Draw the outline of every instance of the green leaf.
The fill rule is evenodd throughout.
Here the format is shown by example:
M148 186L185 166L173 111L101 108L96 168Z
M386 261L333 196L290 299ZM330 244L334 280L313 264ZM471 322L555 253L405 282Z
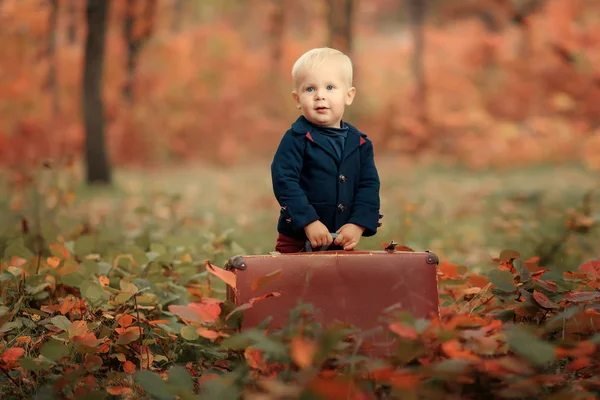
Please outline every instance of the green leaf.
M119 305L124 304L132 297L134 293L128 292L121 292L115 297L114 301L116 305Z
M53 325L65 331L68 331L72 323L69 319L62 315L59 315L52 318L51 321Z
M198 339L199 336L196 329L194 327L190 326L184 326L183 328L182 326L180 333L183 338L187 340L192 341Z
M26 247L21 239L17 239L6 248L4 252L4 258L9 259L15 256L22 258L26 260L30 260L34 257L34 253Z
M490 282L498 289L502 291L510 293L516 290L516 286L514 282L512 274L506 270L493 269L488 275Z
M23 325L23 323L20 318L16 320L11 322L4 323L0 328L0 333L5 333L10 331L14 329L20 329Z
M167 385L158 374L147 370L142 370L136 372L134 377L136 382L141 386L147 394L159 400L173 400L175 397L169 390Z
M77 272L70 273L60 277L60 280L64 285L72 287L80 287L83 282L84 282L85 278L81 273L76 271Z
M505 327L508 339L507 341L511 349L516 353L537 366L543 367L555 360L555 349L553 345L546 341L540 339L524 327L515 325L509 325Z
M95 247L95 238L91 236L87 235L83 235L76 240L74 244L74 250L76 255L81 256L85 256L90 254L94 251Z
M168 374L168 380L169 386L174 387L180 388L187 391L193 391L194 387L194 383L192 378L189 372L184 367L175 365L169 369Z
M100 301L98 300L103 300L106 298L106 294L102 287L99 283L95 282L90 282L92 283L88 283L82 291L83 296L93 302Z
M35 362L35 359L31 358L24 357L24 358L19 359L19 363L24 370L36 372L42 371L46 371L51 369L51 365L47 363L43 362L39 363Z
M502 251L501 252L499 256L499 261L503 263L506 262L510 261L512 259L519 259L521 256L519 252L510 249L506 249Z
M236 399L240 398L240 392L238 388L230 383L229 380L218 378L204 381L201 385L200 390L200 398L205 399Z
M45 357L55 362L59 361L70 353L70 347L64 343L57 340L51 339L45 343L40 350L40 354Z

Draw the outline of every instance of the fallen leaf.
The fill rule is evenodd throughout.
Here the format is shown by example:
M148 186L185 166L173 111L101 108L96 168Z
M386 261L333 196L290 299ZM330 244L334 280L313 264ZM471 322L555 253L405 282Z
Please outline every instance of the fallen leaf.
M18 347L13 347L8 349L3 352L1 358L0 358L2 362L6 364L10 364L14 362L21 357L22 357L25 352L26 351L22 348Z
M208 271L219 278L232 288L236 289L236 276L233 272L224 270L224 269L212 265L209 260L205 261L207 271Z
M131 374L131 373L135 372L136 368L135 364L128 360L123 364L123 368L124 372Z
M132 394L134 390L128 387L109 387L106 389L109 394L113 395L117 395Z
M271 282L279 278L283 273L283 269L277 269L277 270L256 279L251 283L251 289L252 291L256 291L262 288L267 285Z
M416 340L418 337L417 331L413 328L412 327L408 327L399 323L390 323L389 325L389 329L396 334L401 337L412 340Z

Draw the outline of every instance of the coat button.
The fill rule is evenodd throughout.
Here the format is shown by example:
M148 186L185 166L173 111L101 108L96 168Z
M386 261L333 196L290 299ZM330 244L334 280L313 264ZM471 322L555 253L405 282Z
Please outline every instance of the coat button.
M337 207L338 211L340 212L344 212L346 210L346 206L342 204L339 204Z
M285 222L289 224L292 222L292 218L289 218L285 219Z
M346 182L348 180L346 176L345 178L345 175L341 174L339 177L339 181L342 183Z
M282 206L281 208L281 212L285 212L287 210L287 206Z

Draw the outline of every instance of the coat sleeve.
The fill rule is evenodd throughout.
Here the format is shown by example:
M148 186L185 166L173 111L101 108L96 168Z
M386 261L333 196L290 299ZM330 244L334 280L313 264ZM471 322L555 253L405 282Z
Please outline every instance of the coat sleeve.
M274 194L280 206L284 208L291 221L295 229L301 229L310 223L319 219L318 215L313 207L308 201L307 197L302 189L300 185L300 177L303 165L304 145L304 137L295 137L290 130L283 137L272 162L271 167L272 182Z
M372 142L368 141L363 145L367 147L363 151L365 152L361 160L361 164L358 189L354 197L354 201L352 207L352 213L347 223L352 223L364 227L363 236L372 236L376 234L379 220L380 200L379 189L380 191L380 182L374 159L374 152Z

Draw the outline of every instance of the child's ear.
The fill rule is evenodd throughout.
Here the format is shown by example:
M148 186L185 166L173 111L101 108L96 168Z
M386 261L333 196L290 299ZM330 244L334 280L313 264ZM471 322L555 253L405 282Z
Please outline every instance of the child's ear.
M356 90L355 87L351 87L350 89L349 87L346 97L346 104L347 106L351 105L354 99L356 94Z
M296 106L299 110L301 107L299 97L296 91L293 91L292 94L292 96L294 100L296 102Z

